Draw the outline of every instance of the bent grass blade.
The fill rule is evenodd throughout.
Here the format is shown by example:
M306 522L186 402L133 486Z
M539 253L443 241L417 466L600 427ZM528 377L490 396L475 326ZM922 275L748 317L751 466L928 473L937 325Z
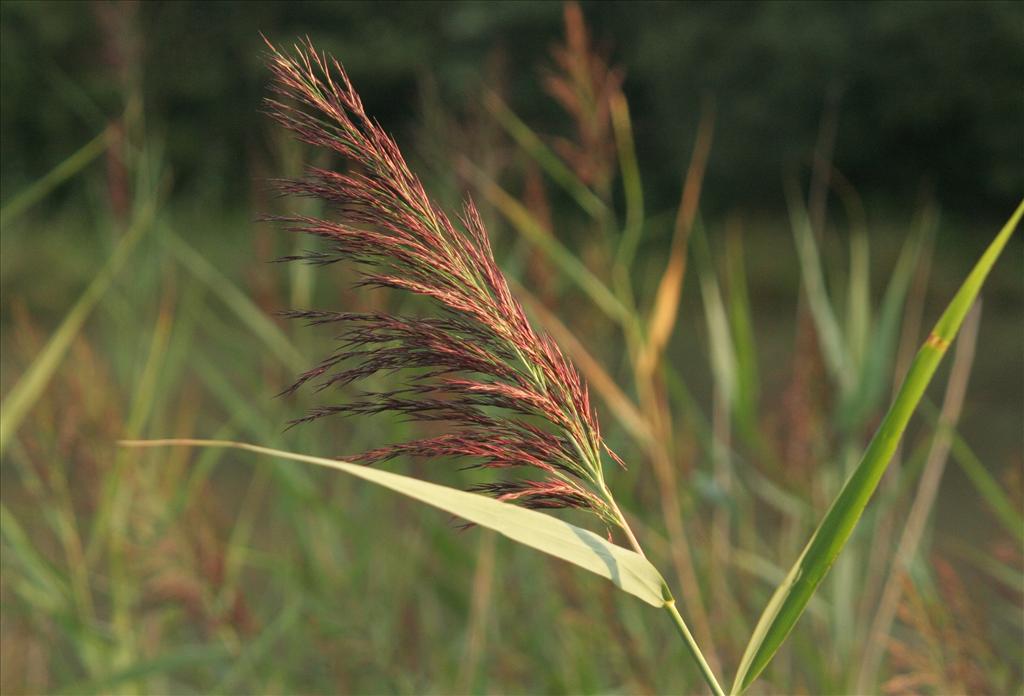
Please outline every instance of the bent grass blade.
M571 563L610 580L619 588L653 606L663 609L673 601L663 577L646 558L635 552L613 544L594 533L548 515L476 494L389 472L336 460L310 456L238 442L217 440L166 439L162 440L126 440L119 444L130 447L187 446L213 448L232 448L334 469L376 484L497 532L515 541Z
M768 664L799 618L811 597L844 546L883 475L905 429L950 343L956 335L989 272L1016 228L1024 212L1024 200L984 253L954 297L917 354L895 399L859 463L828 511L783 583L775 592L759 621L745 651L732 688L734 694L742 693Z
M111 128L106 128L42 177L4 203L0 209L0 225L9 224L26 210L43 199L51 192L63 183L73 177L107 150L111 139Z
M538 135L527 126L505 103L496 93L492 92L486 96L485 105L494 116L503 129L547 172L549 176L575 200L577 204L597 221L605 219L609 213L607 206L541 139Z
M0 455L4 452L16 433L21 423L46 388L74 340L99 302L116 279L119 273L131 256L134 249L151 225L157 209L157 199L153 197L147 201L132 225L119 242L101 270L91 281L79 299L67 314L44 348L4 397L0 406Z
M822 356L831 375L840 385L845 393L851 386L853 375L847 368L850 364L842 332L827 289L820 251L814 237L809 216L794 183L790 182L787 188L787 196L793 232L809 309L817 330Z

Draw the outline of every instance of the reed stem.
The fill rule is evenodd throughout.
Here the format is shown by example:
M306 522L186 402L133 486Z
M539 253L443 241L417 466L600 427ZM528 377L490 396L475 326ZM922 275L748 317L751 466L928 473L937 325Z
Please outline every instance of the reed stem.
M675 600L670 600L666 603L665 608L672 618L691 655L700 668L702 676L715 696L724 696L724 692L682 617L676 608Z
M715 696L724 696L724 692L718 682L713 671L704 656L688 627L676 607L674 599L670 599L665 603L665 608L672 618L689 652L700 669L703 677ZM619 521L621 526L634 550L642 556L646 556L620 508L605 487L604 489L608 501Z

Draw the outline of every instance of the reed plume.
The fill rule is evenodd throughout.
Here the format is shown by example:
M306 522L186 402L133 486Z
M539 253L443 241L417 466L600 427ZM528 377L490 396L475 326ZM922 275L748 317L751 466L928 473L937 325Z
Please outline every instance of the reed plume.
M576 131L574 139L559 138L554 141L554 147L583 182L593 187L605 201L609 198L617 154L612 124L612 103L621 92L625 74L620 67L610 64L605 54L594 47L579 2L566 2L563 9L565 32L565 42L554 47L550 53L555 66L543 72L544 89L574 121Z
M279 217L287 229L323 239L323 248L285 259L323 265L345 260L353 262L361 274L360 286L402 290L430 298L440 310L435 317L303 310L286 313L314 324L338 324L345 328L335 352L299 377L288 393L310 383L319 391L341 387L377 374L404 371L405 385L394 390L365 392L346 403L320 406L292 423L301 423L334 414L398 413L412 420L446 422L451 430L443 435L385 446L350 458L368 464L406 455L433 458L465 458L475 467L516 470L523 475L477 485L474 489L532 508L580 508L592 511L607 523L622 526L621 516L605 485L602 470L602 452L622 464L604 443L584 382L553 341L533 329L496 263L481 218L470 200L454 221L429 198L420 181L409 169L393 139L368 115L340 63L316 51L308 40L288 55L269 45L274 97L267 100L272 117L306 143L335 152L353 166L345 173L311 167L303 179L280 182L283 193L322 199L333 213L331 219L300 216Z

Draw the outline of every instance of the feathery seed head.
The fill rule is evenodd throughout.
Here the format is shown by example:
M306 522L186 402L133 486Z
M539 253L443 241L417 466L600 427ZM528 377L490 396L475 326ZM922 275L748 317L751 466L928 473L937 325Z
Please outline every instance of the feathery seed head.
M472 467L521 470L528 478L477 485L475 489L531 508L587 508L609 523L618 524L601 471L602 450L621 463L604 444L584 383L551 339L534 331L494 260L487 234L473 202L467 202L456 223L431 201L418 178L412 174L393 140L368 115L339 62L317 52L308 40L288 56L269 44L274 96L267 100L272 117L307 143L336 152L354 165L350 174L311 168L304 179L280 183L283 193L324 199L336 213L333 219L294 216L281 218L287 229L321 238L325 248L287 259L322 264L353 260L362 273L361 285L404 290L433 299L440 308L439 316L426 318L374 313L294 311L287 314L314 324L339 324L345 329L335 352L299 377L288 392L312 382L319 391L341 387L382 372L411 369L404 389L366 393L344 404L321 406L293 422L300 423L333 414L399 413L412 420L448 422L453 430L447 434L383 447L353 457L369 464L407 455L434 458L465 458Z

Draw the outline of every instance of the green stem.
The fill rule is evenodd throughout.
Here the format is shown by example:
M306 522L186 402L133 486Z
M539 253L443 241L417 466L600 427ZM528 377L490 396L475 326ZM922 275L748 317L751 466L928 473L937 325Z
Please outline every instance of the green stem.
M607 501L610 505L614 514L617 518L620 526L626 535L630 544L639 555L647 558L635 535L622 512L602 479L600 483L601 490L604 494Z
M688 627L676 608L675 600L670 600L666 603L665 608L672 618L690 653L700 668L703 677L715 696L724 696L724 692L698 646Z
M691 656L697 664L704 679L715 696L724 696L724 692L716 678L688 627L676 608L675 599L668 599L664 607L672 618ZM629 525L624 515L607 488L603 483L601 487L632 547L641 556L646 557L635 535ZM671 596L666 589L666 596Z

